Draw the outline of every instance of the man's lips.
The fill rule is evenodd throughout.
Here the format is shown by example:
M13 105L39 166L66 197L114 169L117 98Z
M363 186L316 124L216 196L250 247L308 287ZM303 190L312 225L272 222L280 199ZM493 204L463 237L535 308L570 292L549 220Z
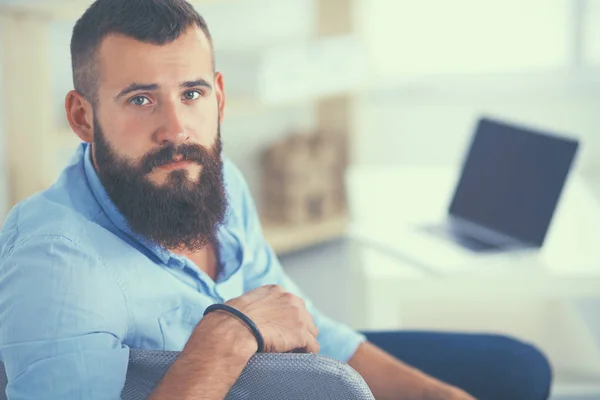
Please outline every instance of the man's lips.
M171 170L180 169L184 168L188 166L193 163L190 161L186 161L182 155L176 155L171 163L164 164L157 167L163 170Z
M188 166L193 164L193 162L189 161L173 161L173 162L166 164L164 164L156 168L158 168L164 170L172 170L185 168Z

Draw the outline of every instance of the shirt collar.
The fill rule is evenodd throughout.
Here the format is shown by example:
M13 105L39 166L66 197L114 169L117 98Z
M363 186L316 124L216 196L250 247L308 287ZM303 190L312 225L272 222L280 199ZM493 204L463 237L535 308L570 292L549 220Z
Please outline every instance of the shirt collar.
M90 145L86 143L84 145L84 170L91 189L100 206L110 221L121 231L128 236L132 237L143 245L164 263L168 263L169 259L172 257L173 253L166 249L148 240L142 236L132 231L126 219L111 200L99 178L93 165L91 159Z

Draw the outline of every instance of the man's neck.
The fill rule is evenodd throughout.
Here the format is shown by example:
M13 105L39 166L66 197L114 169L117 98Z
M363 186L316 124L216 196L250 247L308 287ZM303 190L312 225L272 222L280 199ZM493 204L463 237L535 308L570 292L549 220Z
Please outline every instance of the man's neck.
M173 252L179 255L184 256L191 260L193 262L212 279L216 281L218 275L220 271L217 252L212 244L208 244L199 250L193 251L189 251L186 249L173 250Z

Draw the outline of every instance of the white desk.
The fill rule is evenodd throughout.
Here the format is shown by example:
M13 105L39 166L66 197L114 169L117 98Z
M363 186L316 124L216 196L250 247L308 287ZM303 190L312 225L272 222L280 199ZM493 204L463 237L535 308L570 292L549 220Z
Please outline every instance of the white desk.
M458 171L450 168L359 167L349 171L348 180L352 219L351 237L366 244L360 256L366 296L366 329L394 328L500 332L533 342L545 351L556 369L557 382L555 393L582 394L600 391L600 332L589 329L600 324L600 289L600 206L583 182L572 174L566 186L542 250L528 253L487 256L470 254L440 240L436 245L431 240L418 241L409 230L424 223L443 220L456 183ZM425 265L419 261L424 253L434 254L436 262ZM410 239L410 249L398 245Z

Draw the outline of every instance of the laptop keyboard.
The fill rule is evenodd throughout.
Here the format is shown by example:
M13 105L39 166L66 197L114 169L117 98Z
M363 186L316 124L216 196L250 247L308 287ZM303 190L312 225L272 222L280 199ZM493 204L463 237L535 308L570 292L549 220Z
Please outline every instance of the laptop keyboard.
M462 234L456 233L457 232L450 233L449 231L448 235L451 239L457 242L470 250L480 252L498 250L502 247L501 246L487 242Z
M490 243L456 231L448 227L449 226L431 226L426 228L427 231L437 236L454 241L463 247L475 252L481 252L496 251L502 249L504 246L493 243Z

